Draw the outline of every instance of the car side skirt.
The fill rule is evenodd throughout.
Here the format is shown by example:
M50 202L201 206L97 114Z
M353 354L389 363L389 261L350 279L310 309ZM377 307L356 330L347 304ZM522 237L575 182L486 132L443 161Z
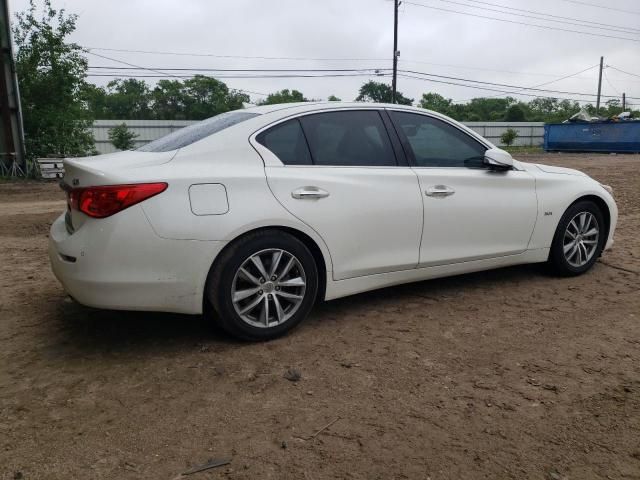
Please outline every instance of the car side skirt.
M529 250L519 254L503 256L496 258L478 260L446 265L434 266L396 272L384 273L336 281L328 280L325 300L330 300L381 288L408 283L492 269L522 264L546 262L549 255L549 248Z

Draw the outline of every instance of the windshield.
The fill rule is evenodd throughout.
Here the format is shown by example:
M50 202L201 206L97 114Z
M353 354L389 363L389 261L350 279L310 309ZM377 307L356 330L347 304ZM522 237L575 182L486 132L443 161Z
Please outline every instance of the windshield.
M200 122L181 129L153 141L139 148L138 151L149 152L165 152L179 149L239 123L259 115L260 114L237 110L220 114Z

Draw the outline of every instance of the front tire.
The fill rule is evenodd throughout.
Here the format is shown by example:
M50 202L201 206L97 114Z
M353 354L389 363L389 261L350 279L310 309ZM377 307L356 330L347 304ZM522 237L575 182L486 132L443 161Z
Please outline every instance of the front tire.
M212 306L219 325L230 334L239 338L253 341L268 340L281 336L299 324L309 313L315 302L318 289L318 273L316 263L310 251L299 239L285 232L274 230L264 230L245 235L230 245L216 261L207 282L206 295Z
M603 215L599 207L591 201L580 201L570 206L562 217L556 230L550 252L549 263L555 273L564 276L574 276L582 274L589 270L595 263L601 254L606 240L606 229Z

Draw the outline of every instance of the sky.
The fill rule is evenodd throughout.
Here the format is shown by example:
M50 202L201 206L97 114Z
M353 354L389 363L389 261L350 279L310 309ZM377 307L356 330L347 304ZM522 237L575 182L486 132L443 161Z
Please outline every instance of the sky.
M379 77L372 69L390 73L393 53L393 0L52 0L53 6L80 15L71 40L89 49L90 81L103 86L114 77L98 76L124 72L96 67L142 66L152 70L130 70L131 75L193 75L168 68L229 69L346 69L350 72L298 72L307 75L360 75L313 78L220 78L225 75L257 75L250 72L209 74L222 79L229 87L249 91L254 102L271 92L286 88L301 90L307 98L324 99L333 94L344 100L354 100L361 85L370 79L391 83L389 78ZM625 91L632 104L640 105L640 0L419 0L402 2L399 11L399 67L398 90L418 102L424 92L435 92L460 103L479 96L506 97L506 93L435 82L426 79L518 92L510 95L527 101L533 98L525 93L595 101L594 97L574 93L597 94L599 56L605 56L602 95L619 96ZM537 87L571 93L547 93L473 82L469 80L523 87L552 83ZM8 0L12 13L26 9L29 0ZM113 50L133 50L164 53L125 52ZM282 75L290 72L272 72L267 75ZM152 85L159 79L145 78ZM588 34L556 30L577 30ZM538 24L544 29L524 24Z

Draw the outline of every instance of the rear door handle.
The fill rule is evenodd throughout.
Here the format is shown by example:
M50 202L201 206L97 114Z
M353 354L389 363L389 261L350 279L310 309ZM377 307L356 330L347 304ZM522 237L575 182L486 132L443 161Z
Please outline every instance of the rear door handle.
M445 185L436 185L427 188L425 192L426 196L437 197L445 197L453 195L456 191L454 189Z
M329 196L329 192L317 187L313 186L308 186L304 187L301 187L291 192L292 197L296 199L317 199L324 198Z

